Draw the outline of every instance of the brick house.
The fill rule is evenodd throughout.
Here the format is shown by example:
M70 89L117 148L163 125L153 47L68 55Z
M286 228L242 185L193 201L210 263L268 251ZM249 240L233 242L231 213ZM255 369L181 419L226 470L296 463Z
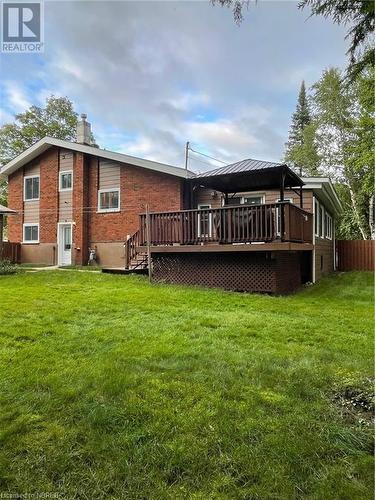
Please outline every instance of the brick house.
M95 249L98 262L103 267L129 269L145 266L146 250L150 253L154 280L197 284L243 290L255 290L281 293L293 290L304 281L316 281L322 274L335 270L334 220L341 207L333 186L328 178L300 179L287 165L253 160L246 160L201 175L169 165L104 150L90 144L90 126L84 117L78 124L77 143L45 137L3 167L0 173L8 178L8 203L18 213L9 220L8 236L10 242L21 242L21 262L66 265L84 265L88 263L89 249Z

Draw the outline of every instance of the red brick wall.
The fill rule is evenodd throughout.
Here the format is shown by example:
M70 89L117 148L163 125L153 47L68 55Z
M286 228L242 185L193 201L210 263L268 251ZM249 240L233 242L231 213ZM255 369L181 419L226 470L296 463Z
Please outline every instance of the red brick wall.
M40 243L56 243L57 233L58 211L58 148L53 148L48 150L39 157L40 163L40 212L39 216L40 230Z
M90 217L90 241L94 242L107 241L125 241L127 234L131 234L139 228L139 214L144 212L148 203L150 211L182 210L182 181L178 178L165 174L127 165L121 166L120 179L120 201L121 211L114 213L97 213L97 160L92 158L90 169L90 197L89 204L91 208Z
M73 161L73 220L75 224L73 232L73 243L74 251L73 255L74 263L79 265L86 264L88 260L88 220L90 191L89 190L89 160L81 153L75 153Z
M73 261L77 264L86 264L90 242L98 242L125 241L127 234L131 234L139 228L139 214L145 211L147 203L151 211L182 210L183 183L181 179L165 174L123 164L120 171L120 199L121 211L112 213L97 213L98 183L98 159L75 152L73 168L73 220L75 224L73 232ZM51 148L39 157L40 171L40 243L56 243L59 206L58 177L58 148ZM9 240L14 241L22 241L23 181L23 169L20 169L9 177L9 206L20 211L20 215L9 217Z
M23 169L21 168L9 176L8 181L8 203L9 207L19 212L18 214L8 217L8 239L12 242L21 242L23 237L22 232L23 217L22 213L23 209Z

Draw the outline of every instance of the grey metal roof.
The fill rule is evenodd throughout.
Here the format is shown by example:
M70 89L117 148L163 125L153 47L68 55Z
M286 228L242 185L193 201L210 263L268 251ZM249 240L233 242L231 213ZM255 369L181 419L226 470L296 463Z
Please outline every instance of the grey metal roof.
M13 214L17 213L13 210L0 204L0 215Z
M270 169L283 166L286 164L253 159L245 159L210 171L201 173L196 177L206 177L245 172L250 171Z

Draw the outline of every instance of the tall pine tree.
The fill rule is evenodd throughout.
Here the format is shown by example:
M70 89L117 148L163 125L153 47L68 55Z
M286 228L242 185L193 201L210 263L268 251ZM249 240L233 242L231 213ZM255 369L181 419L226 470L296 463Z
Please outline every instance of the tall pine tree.
M312 122L309 104L304 81L302 81L297 104L296 110L293 114L288 141L286 144L285 160L289 163L301 173L303 172L309 175L315 175L318 173L319 157L315 144L315 132L316 128Z

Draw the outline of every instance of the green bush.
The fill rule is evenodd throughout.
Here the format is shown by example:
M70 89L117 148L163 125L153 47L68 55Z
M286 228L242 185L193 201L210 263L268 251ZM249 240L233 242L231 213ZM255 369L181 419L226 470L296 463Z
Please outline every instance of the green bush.
M17 273L18 269L16 265L12 263L8 260L2 260L4 261L0 261L0 275L8 275Z

